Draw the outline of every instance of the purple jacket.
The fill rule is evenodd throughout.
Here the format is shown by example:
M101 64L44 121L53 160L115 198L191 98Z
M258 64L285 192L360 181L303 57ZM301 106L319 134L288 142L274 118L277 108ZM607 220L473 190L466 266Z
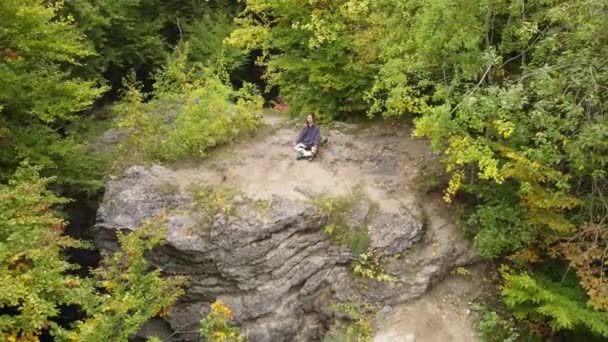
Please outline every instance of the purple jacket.
M310 126L307 124L300 132L297 139L296 144L302 143L306 145L306 147L310 148L314 146L318 146L320 144L321 140L320 130L318 126L314 125Z

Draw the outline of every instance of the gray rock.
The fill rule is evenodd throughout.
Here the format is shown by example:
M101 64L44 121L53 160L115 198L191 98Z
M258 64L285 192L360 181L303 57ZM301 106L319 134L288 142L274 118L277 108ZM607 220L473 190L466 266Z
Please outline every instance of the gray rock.
M373 206L372 202L365 198L359 201L358 201L356 205L350 210L346 219L346 224L350 227L357 227L362 225L366 225L371 218L373 211Z
M373 219L369 227L372 248L381 252L387 255L397 254L407 249L420 240L422 236L423 226L422 222L414 217L403 207L399 213L381 213Z
M392 313L393 309L390 305L385 305L378 311L377 316L381 318L382 319L386 318L390 314Z
M423 294L434 279L449 271L457 260L466 261L464 256L467 246L455 244L438 255L431 256L430 242L424 240L422 223L404 209L397 213L380 213L368 222L373 248L386 254L402 253L410 249L417 249L425 257L406 256L387 265L387 271L399 278L398 283L383 283L354 277L351 272L351 263L356 257L345 247L333 245L321 231L324 220L312 205L275 196L267 210L258 208L244 195L234 200L235 210L231 215L217 214L210 223L204 219L204 208L192 209L190 196L179 191L178 180L171 170L158 166L147 168L135 166L128 169L123 178L109 182L97 218L95 242L101 250L117 249L116 230L135 230L142 222L164 211L168 212L165 224L168 230L165 244L147 254L151 263L169 274L184 274L190 279L186 292L174 306L170 316L166 320L173 331L181 330L170 338L175 341L196 341L198 322L207 312L210 304L219 298L235 311L237 322L250 341L308 341L321 339L333 314L329 307L332 303L352 300L353 296L384 305L392 305ZM368 221L369 205L359 209L366 214L352 217L354 221Z

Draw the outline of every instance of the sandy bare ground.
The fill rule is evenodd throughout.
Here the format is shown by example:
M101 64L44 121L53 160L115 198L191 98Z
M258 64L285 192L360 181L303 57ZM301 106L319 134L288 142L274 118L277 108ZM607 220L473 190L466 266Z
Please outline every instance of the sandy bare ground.
M378 123L372 124L335 124L322 128L322 136L329 138L318 158L311 162L295 160L295 153L292 148L296 134L301 126L273 113L266 113L263 119L265 126L257 136L219 149L208 159L193 166L181 165L176 167L177 176L185 188L197 183L216 183L237 188L251 198L268 199L276 195L293 199L306 200L305 194L345 195L357 187L362 187L369 197L376 201L384 212L397 211L401 206L410 207L415 215L425 213L428 233L437 249L448 248L454 234L458 234L451 212L443 203L440 195L419 195L414 190L416 177L423 162L433 157L425 142L411 137L411 128L403 124ZM428 341L477 341L474 331L472 315L468 315L468 300L480 290L475 277L450 276L419 299L391 308L385 308L375 321L377 342Z
M450 275L421 297L417 299L400 305L380 313L376 319L376 333L373 342L402 342L425 341L431 342L458 341L467 342L480 341L475 332L474 321L476 314L469 309L469 303L475 300L479 294L484 267L477 266L470 269L471 275Z
M400 203L406 204L416 202L416 196L406 189L415 175L417 166L424 155L430 153L426 148L424 142L412 139L407 128L375 125L365 128L354 125L343 124L327 129L322 128L322 136L330 138L319 157L312 162L296 160L292 145L300 125L286 124L285 119L267 114L263 119L267 126L259 136L243 142L222 147L203 163L194 167L178 167L177 171L185 187L198 180L206 182L213 181L236 187L249 196L262 199L276 195L294 199L305 199L303 193L320 193L337 196L347 194L355 187L362 186L371 197L379 202L385 211L396 210Z

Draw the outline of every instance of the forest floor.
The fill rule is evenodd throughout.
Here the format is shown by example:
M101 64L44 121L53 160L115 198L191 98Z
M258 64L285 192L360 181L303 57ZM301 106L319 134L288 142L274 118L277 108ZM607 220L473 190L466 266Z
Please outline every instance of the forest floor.
M453 211L444 204L439 193L420 191L438 181L436 156L429 150L427 142L411 137L411 125L401 122L382 122L347 124L334 123L322 128L322 136L329 139L314 161L297 161L292 146L296 135L301 125L273 112L266 112L263 118L263 126L256 135L219 148L204 161L183 162L173 166L182 187L189 187L198 180L234 187L253 199L269 199L275 195L293 199L305 200L311 195L319 194L337 196L349 194L353 189L360 188L386 212L397 211L401 205L411 209L413 215L426 218L427 236L437 250L449 247L458 231ZM424 341L477 341L474 325L475 314L470 313L469 304L481 291L479 271L474 268L470 276L449 275L420 298L391 308L383 308L374 320L375 342Z

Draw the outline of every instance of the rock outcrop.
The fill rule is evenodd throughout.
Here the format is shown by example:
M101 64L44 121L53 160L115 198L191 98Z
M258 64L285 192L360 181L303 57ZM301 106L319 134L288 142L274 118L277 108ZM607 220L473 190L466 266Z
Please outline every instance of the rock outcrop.
M240 194L229 199L230 210L215 213L204 203L194 206L192 185L176 172L160 166L148 168L135 166L128 169L123 177L109 182L97 218L95 242L100 249L111 251L117 249L116 230L135 230L143 221L166 211L167 242L149 253L149 260L167 274L188 275L190 282L185 293L166 320L174 331L173 340L197 341L198 323L214 300L220 299L233 309L243 332L252 341L313 341L321 339L331 317L330 304L350 300L355 296L366 302L391 305L422 295L433 282L455 266L469 262L473 257L466 242L459 240L452 226L429 206L415 208L402 206L390 212L379 210L368 223L371 249L385 256L385 271L399 280L390 283L361 278L352 274L352 262L358 258L346 247L334 244L322 231L327 219L309 202L274 195L262 203L248 195ZM372 206L363 204L349 218L356 221L365 217ZM209 185L217 186L215 181L209 180Z

